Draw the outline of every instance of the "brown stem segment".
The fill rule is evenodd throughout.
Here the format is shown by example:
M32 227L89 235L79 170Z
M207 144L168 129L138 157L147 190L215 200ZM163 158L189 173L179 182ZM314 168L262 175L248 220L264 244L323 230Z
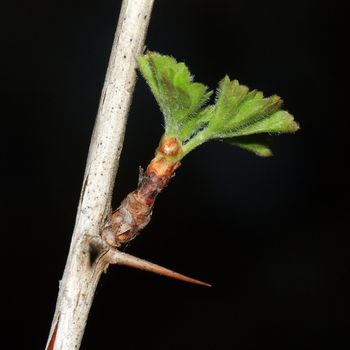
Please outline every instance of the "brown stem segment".
M147 225L151 218L152 210L156 197L168 183L173 176L176 169L180 166L180 162L182 151L181 143L174 137L163 137L157 149L154 157L148 166L144 174L141 173L139 184L136 190L128 194L119 207L110 216L102 233L102 237L107 243L113 247L118 248L135 238L142 229Z

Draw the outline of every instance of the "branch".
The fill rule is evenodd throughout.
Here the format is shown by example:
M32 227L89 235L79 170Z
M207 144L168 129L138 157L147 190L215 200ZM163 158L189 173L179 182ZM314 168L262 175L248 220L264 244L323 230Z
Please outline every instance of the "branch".
M79 348L83 335L88 315L99 279L102 273L108 267L109 261L105 258L109 249L99 236L111 207L110 203L123 142L128 113L136 79L136 64L135 57L142 53L145 37L151 14L153 0L124 0L122 6L101 98L95 126L91 141L75 225L65 269L60 285L56 308L46 348L48 350L70 350Z

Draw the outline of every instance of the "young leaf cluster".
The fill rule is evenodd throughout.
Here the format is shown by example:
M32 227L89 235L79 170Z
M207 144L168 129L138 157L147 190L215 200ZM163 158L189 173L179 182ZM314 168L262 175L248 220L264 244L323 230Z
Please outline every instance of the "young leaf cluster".
M238 80L231 80L227 75L219 83L215 104L209 105L207 104L212 93L205 85L193 82L189 71L184 63L177 63L174 58L150 51L138 58L139 67L157 101L164 116L165 124L165 137L175 137L183 144L183 156L204 142L215 139L224 140L232 144L251 151L260 156L268 156L272 154L270 150L268 134L291 133L297 131L299 127L291 114L281 109L282 101L279 96L264 97L262 92L255 90L250 91L248 87L239 84Z

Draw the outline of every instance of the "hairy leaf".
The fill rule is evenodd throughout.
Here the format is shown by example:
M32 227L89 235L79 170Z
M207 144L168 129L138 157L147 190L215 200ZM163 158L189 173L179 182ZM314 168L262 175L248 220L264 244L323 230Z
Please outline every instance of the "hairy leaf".
M264 97L263 93L256 90L250 91L248 87L240 84L237 80L232 80L226 75L219 83L215 105L205 106L212 93L205 85L193 82L189 71L184 63L178 63L174 58L154 52L148 52L143 56L138 58L139 68L151 89L160 107L165 119L165 136L175 136L183 144L183 156L201 144L212 139L226 140L230 143L253 152L258 155L266 157L272 154L266 139L266 134L292 133L298 130L299 126L294 120L292 115L281 109L283 101L276 95L269 97Z
M138 62L140 70L151 89L159 105L164 116L165 122L166 133L171 134L176 134L180 132L181 126L200 110L200 109L208 100L211 94L212 94L205 85L192 82L192 78L188 69L184 63L178 63L174 58L157 53L148 51L147 54L138 58Z
M280 97L275 95L265 99L262 93L254 90L250 92L246 86L240 85L236 79L232 81L226 76L219 84L217 100L214 115L210 121L208 127L208 134L212 138L219 138L232 137L260 133L284 133L293 132L298 129L298 125L294 121L293 117L287 111L279 111L283 102Z
M271 138L265 135L251 135L247 136L243 136L225 139L225 141L231 144L247 150L252 152L259 156L264 157L268 157L272 156L272 152L270 148L271 142Z

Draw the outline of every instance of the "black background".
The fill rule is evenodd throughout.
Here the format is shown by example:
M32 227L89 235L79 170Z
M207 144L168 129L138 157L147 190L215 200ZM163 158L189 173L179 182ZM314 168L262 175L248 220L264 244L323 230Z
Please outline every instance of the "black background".
M346 61L343 54L347 9L333 1L323 4L317 1L215 1L157 1L155 5L146 42L148 48L173 56L186 62L197 79L213 88L226 73L251 87L260 89L267 94L277 93L285 99L285 106L302 125L298 134L276 137L273 158L261 159L249 153L222 143L208 143L186 157L171 184L158 199L152 221L126 251L212 283L214 288L198 287L122 267L111 267L98 288L81 349L261 349L348 349L349 318L349 258L347 177L348 137L347 89L342 88ZM120 7L120 1L9 1L2 11L2 40L1 119L2 283L3 297L1 347L5 349L43 349L46 341L72 232L88 148ZM114 206L137 185L138 165L147 166L162 132L161 114L144 82L139 78L130 114L114 199Z

